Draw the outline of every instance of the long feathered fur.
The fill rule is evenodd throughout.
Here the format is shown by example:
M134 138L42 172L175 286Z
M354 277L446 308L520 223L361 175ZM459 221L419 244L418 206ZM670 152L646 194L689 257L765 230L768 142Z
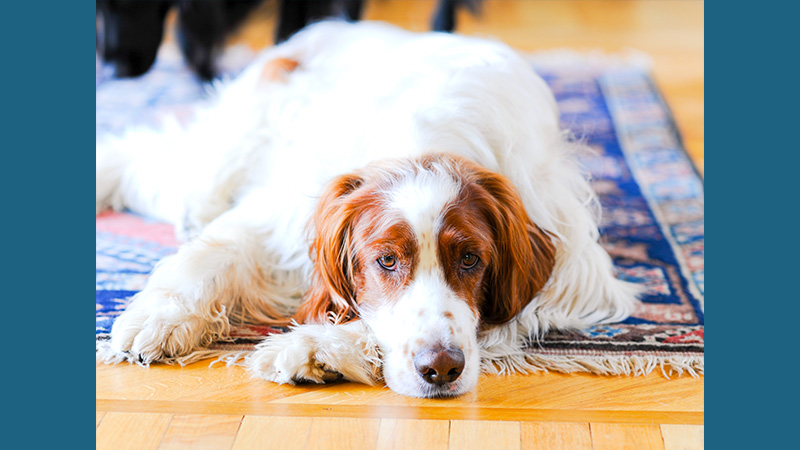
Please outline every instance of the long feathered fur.
M110 361L123 357L144 363L180 358L199 351L213 339L225 337L230 321L287 322L314 283L339 284L340 293L329 300L335 307L301 311L299 317L336 313L353 314L358 306L347 302L347 279L329 280L314 263L330 262L324 246L305 233L312 216L336 213L318 210L323 187L334 177L354 172L379 160L417 157L445 150L488 173L500 174L516 192L515 214L497 219L497 226L523 227L531 242L532 259L547 262L529 289L502 293L527 296L509 316L489 310L478 339L483 365L526 370L524 345L551 328L572 328L622 320L631 313L638 288L616 279L610 256L598 245L598 203L575 160L581 148L561 132L555 100L543 81L510 48L496 42L436 33L414 34L382 24L323 22L264 52L241 76L216 86L216 95L185 128L172 121L159 129L139 129L97 143L96 210L125 207L175 223L177 234L191 241L158 266L149 283L114 325L110 346L97 357ZM286 375L264 375L266 364L277 370L299 351L288 336L265 342L260 349L273 355L250 365L265 378L287 380ZM359 342L356 353L372 362L380 352L364 328L336 334L336 342ZM278 80L264 80L264 65L280 57L300 62L292 73ZM366 373L377 373L374 365L351 362L364 370L352 376L362 381ZM501 197L505 188L487 176L481 182ZM306 331L303 339L323 341L329 330ZM303 370L323 382L327 369ZM310 345L327 356L329 345ZM522 265L518 256L508 263Z

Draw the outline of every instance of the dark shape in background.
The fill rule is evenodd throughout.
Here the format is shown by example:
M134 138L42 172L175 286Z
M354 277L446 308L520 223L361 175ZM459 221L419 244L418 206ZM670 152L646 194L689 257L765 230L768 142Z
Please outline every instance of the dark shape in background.
M217 75L216 61L223 49L226 40L264 0L161 0L147 1L125 0L96 0L96 50L104 65L109 66L114 77L122 78L141 76L151 68L163 38L166 16L171 8L176 7L178 12L176 27L177 41L186 62L202 81L209 81ZM275 38L276 43L282 42L307 25L328 18L338 18L350 21L360 20L365 0L278 0L279 10ZM461 5L466 7L473 13L477 15L481 0L438 0L431 28L436 31L452 32L456 26L456 11Z

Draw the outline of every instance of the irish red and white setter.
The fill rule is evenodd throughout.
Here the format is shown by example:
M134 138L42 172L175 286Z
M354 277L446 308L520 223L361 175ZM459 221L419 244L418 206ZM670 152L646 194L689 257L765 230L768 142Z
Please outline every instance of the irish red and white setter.
M183 361L202 356L210 342L225 337L232 323L297 323L289 333L268 337L245 361L256 376L279 383L324 382L341 378L364 383L385 382L392 390L413 397L457 396L475 387L481 370L526 370L533 367L523 348L550 328L575 328L624 319L633 307L637 288L616 279L611 259L598 243L597 202L573 156L583 149L560 130L557 106L547 86L516 53L501 43L439 33L414 34L382 24L325 22L310 27L283 44L267 50L238 78L217 85L213 102L197 111L191 124L168 123L157 129L137 129L97 143L97 209L126 208L173 222L186 244L156 267L148 283L116 321L107 347L98 350L98 359L108 362L126 360L141 363Z

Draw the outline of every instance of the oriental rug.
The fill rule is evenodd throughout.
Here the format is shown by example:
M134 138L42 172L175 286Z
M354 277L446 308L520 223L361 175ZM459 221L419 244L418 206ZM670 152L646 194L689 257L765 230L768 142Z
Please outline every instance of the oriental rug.
M686 154L673 119L649 72L648 65L639 58L588 55L562 51L531 55L531 63L551 87L561 108L563 126L595 151L581 158L604 208L600 240L612 256L620 278L645 285L646 289L632 316L624 322L576 331L554 331L529 345L527 367L535 369L606 374L645 374L657 369L666 375L688 373L694 376L704 373L704 189L702 180ZM96 344L102 346L116 317L125 309L132 296L143 288L156 262L176 251L178 244L171 226L128 212L100 214L96 220ZM104 76L98 64L96 80L96 133L98 137L135 124L157 123L164 114L182 114L195 102L207 101L208 89L197 82L183 64L175 48L163 48L155 66L146 76L131 80L112 80ZM212 344L207 355L250 351L265 335L286 331L280 329L254 325L233 328L230 341ZM250 53L241 51L228 61L229 73L234 73L248 61Z

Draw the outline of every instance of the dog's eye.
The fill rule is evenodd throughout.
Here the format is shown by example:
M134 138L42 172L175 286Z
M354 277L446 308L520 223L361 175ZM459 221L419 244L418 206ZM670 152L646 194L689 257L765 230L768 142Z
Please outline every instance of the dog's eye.
M377 261L384 269L392 271L396 269L397 262L394 256L390 255L382 255Z
M470 253L468 253L462 257L461 264L461 269L468 270L476 266L479 261L479 257Z

